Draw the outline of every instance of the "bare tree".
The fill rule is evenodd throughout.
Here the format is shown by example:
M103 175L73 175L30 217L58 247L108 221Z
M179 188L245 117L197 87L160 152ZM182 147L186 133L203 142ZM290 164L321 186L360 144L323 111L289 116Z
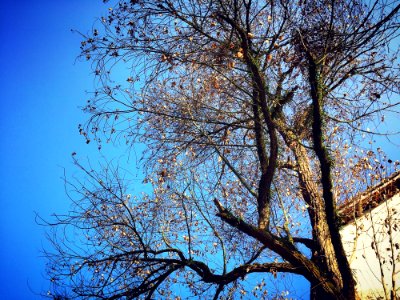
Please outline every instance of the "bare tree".
M363 134L379 133L379 125L388 113L397 113L399 87L398 48L395 40L398 36L400 4L396 1L320 0L314 1L199 0L134 0L118 2L91 32L83 35L82 56L93 62L93 69L99 85L85 108L90 115L88 123L78 128L87 141L96 141L100 147L104 141L125 142L129 148L143 142L147 147L143 155L147 183L152 187L152 193L130 196L130 184L120 176L117 167L108 166L98 172L75 161L87 175L87 182L69 183L81 197L73 198L75 207L67 216L58 216L55 229L68 228L52 238L56 251L49 255L49 274L55 284L53 294L65 294L71 297L117 299L173 297L176 286L195 296L228 299L252 293L261 298L269 298L264 281L285 273L301 275L310 282L312 299L356 299L357 293L355 281L344 251L339 231L341 221L336 208L349 194L364 186L359 170L369 169L359 144ZM242 280L251 273L257 273L262 281L250 287ZM85 239L72 245L67 237L76 228Z

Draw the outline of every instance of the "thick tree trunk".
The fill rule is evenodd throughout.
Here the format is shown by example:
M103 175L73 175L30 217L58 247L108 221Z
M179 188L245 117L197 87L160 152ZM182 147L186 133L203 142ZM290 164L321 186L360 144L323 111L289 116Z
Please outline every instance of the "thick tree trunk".
M290 147L295 157L297 164L296 166L299 178L299 183L304 200L308 206L308 211L312 228L312 235L314 242L314 249L312 249L312 261L317 265L320 270L324 270L324 277L328 279L339 291L342 291L344 284L338 263L334 246L333 244L325 210L325 203L317 184L315 176L311 169L311 164L306 150L296 139L297 135L290 129L284 125L284 121L281 118L280 122L279 131L284 139L286 144ZM325 290L320 283L311 283L311 290L310 294L312 299L344 299L342 294L333 295Z
M321 286L317 284L315 285L311 285L310 290L310 300L334 300L341 299L337 297L330 294L326 293L323 288L319 287Z
M312 228L312 233L315 247L312 251L312 257L314 262L323 270L328 270L326 276L332 279L337 287L342 288L342 280L335 254L328 225L326 222L326 216L324 208L324 202L317 185L312 170L311 172L310 162L305 148L296 141L295 138L289 129L281 127L281 133L285 141L292 150L297 162L297 168L299 176L299 182L304 200L308 206L308 211Z
M356 295L353 291L343 290L346 285L341 274L330 232L325 211L325 207L323 199L319 192L311 171L306 152L302 146L298 145L294 151L296 153L299 172L299 179L304 199L309 205L308 211L312 225L312 231L315 247L312 251L312 261L318 266L320 270L325 270L324 276L335 286L343 292L338 295L333 295L328 293L322 288L320 284L311 284L310 298L315 300L326 299L356 299Z
M312 286L320 289L320 294L331 295L325 299L338 299L345 300L342 296L342 290L329 278L325 276L326 272L320 272L325 269L320 267L304 255L285 239L274 235L266 230L263 230L246 222L240 218L238 218L231 213L218 202L215 198L214 202L219 212L217 215L228 224L242 232L256 239L268 247L268 248L277 253L285 260L298 269L298 274L302 274L305 278L309 280Z
M325 275L326 277L331 279L335 285L340 289L343 287L342 279L331 238L331 234L327 223L326 222L326 216L324 208L324 203L322 197L319 192L312 171L311 173L310 164L305 149L300 145L294 144L293 148L298 164L300 186L301 186L304 199L309 206L308 211L310 217L315 248L312 254L312 259L321 269L327 271Z
M339 231L336 210L336 203L333 192L332 174L332 163L329 152L324 142L324 96L323 80L320 71L321 67L317 65L311 55L308 55L309 67L309 73L310 93L312 100L312 132L313 148L320 164L322 193L323 201L322 207L324 222L328 227L333 247L333 251L335 255L335 259L338 265L341 276L341 280L343 293L346 299L351 300L356 299L355 282L343 246Z

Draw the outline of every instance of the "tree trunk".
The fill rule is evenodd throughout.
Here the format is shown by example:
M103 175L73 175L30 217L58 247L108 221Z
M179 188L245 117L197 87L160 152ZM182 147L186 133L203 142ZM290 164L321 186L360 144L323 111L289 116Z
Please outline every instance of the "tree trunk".
M308 211L311 220L312 232L315 247L312 251L312 260L319 266L321 270L326 270L325 276L331 279L335 286L342 290L343 284L342 279L331 238L331 234L327 223L326 222L326 216L324 208L324 203L314 179L313 173L311 171L309 161L305 149L300 145L296 143L293 147L294 152L296 156L298 164L300 186L301 186L304 199L309 206ZM326 298L318 298L322 300Z
M322 76L320 71L322 66L317 64L312 56L307 51L307 56L309 64L309 73L310 93L312 100L312 134L313 148L320 164L322 193L322 197L323 201L317 201L320 206L316 207L316 212L317 218L322 217L324 225L328 227L329 236L332 244L336 263L339 267L340 281L344 296L349 300L355 299L355 282L343 246L337 223L336 204L335 198L333 193L332 172L332 161L324 140L324 99L325 95Z
M319 269L325 271L324 275L338 290L342 290L344 285L336 256L335 250L333 246L329 227L326 221L325 204L322 196L317 186L315 177L312 172L307 152L303 146L297 142L295 134L283 124L283 120L280 120L279 131L287 144L290 148L295 156L297 164L297 170L299 177L299 182L304 200L308 206L308 211L312 228L312 235L314 242L314 249L312 249L312 261L317 265ZM321 283L311 283L311 289L310 293L311 299L345 299L343 295L333 295L328 293L322 288Z
M299 179L302 190L303 196L310 207L308 211L312 225L312 231L315 247L312 254L312 260L321 270L325 270L324 276L330 280L332 284L342 291L342 294L336 295L327 294L325 290L319 285L312 284L310 294L311 299L342 299L351 300L356 299L355 289L349 290L343 290L347 285L343 282L343 278L339 266L334 246L332 241L332 237L327 220L325 209L325 204L323 199L319 192L311 171L306 152L302 146L298 145L295 150L298 156L297 160L299 171Z
M324 290L320 285L316 284L317 285L311 285L310 290L310 300L334 300L341 299L327 293Z

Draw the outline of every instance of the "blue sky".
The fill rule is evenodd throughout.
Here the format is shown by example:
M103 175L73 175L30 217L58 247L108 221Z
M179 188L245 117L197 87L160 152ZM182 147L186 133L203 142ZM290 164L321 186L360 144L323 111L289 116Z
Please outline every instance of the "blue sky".
M82 157L95 155L97 151L96 146L91 144L87 145L78 133L77 124L83 121L85 117L78 108L85 100L85 91L93 88L93 77L88 63L76 61L76 57L79 53L80 35L72 33L71 28L85 32L90 29L94 21L106 11L107 7L99 0L39 1L23 0L21 1L1 1L0 18L0 131L0 246L0 298L9 300L18 299L41 299L32 292L40 292L46 289L46 283L43 278L44 270L44 262L39 251L46 242L44 238L44 229L35 224L35 211L45 217L54 212L65 212L69 205L61 178L65 167L68 174L75 171L72 165L71 152L76 151Z
M75 169L72 165L71 153L76 151L80 157L96 157L98 152L94 144L86 145L82 137L78 135L77 124L85 121L85 117L78 107L85 102L86 96L85 92L93 87L93 77L88 63L76 61L76 57L79 53L80 38L78 34L71 33L71 28L84 32L90 29L97 18L107 11L107 7L99 0L42 1L21 0L19 1L1 1L0 22L0 152L0 298L9 300L18 299L40 299L39 293L46 290L47 283L44 279L44 259L40 258L40 249L45 246L44 229L35 223L35 211L45 218L54 212L66 212L69 206L61 178L65 167L67 174L75 173ZM388 150L393 159L398 159L398 145L391 145Z

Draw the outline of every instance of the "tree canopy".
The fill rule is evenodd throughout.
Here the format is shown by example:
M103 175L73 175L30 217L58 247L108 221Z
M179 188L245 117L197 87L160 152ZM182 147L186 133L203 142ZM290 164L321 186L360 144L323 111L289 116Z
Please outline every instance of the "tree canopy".
M48 273L53 283L52 295L90 299L175 298L174 286L183 287L187 295L203 298L234 299L251 294L260 298L273 297L268 292L268 281L287 273L303 276L311 284L311 297L318 299L355 299L357 294L355 282L340 237L341 216L337 212L337 207L372 182L379 180L395 169L397 164L387 160L382 152L364 151L362 142L366 136L389 133L381 131L385 118L399 112L399 76L398 45L400 5L398 1L325 0L307 1L205 0L133 0L116 2L88 34L82 34L81 56L91 61L97 87L84 109L90 116L87 123L78 127L87 142L124 144L130 151L142 143L146 146L142 159L146 184L153 189L149 194L131 194L131 184L115 165L109 164L97 170L74 160L86 175L86 180L66 183L76 192L72 197L74 205L69 215L57 216L55 227L62 230L52 238L56 251L49 254ZM252 285L244 282L245 276L256 272L259 280ZM79 231L82 240L72 243L71 228Z

